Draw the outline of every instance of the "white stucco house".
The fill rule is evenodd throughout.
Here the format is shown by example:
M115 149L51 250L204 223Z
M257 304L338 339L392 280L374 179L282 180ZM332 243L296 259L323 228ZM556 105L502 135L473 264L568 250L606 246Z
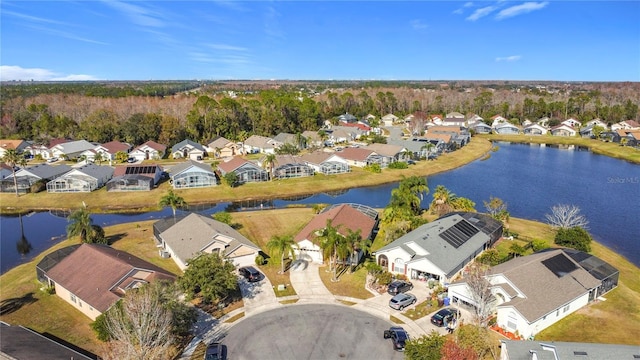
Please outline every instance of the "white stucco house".
M618 285L619 271L605 262L589 254L571 249L549 249L527 256L515 258L490 269L485 277L491 285L493 300L492 306L496 315L497 325L506 330L526 338L531 337L598 298ZM464 304L473 307L476 303L464 279L449 285L449 296L454 303Z
M443 285L449 283L468 263L472 261L485 250L493 245L502 235L502 223L487 215L468 212L457 212L448 214L430 223L426 224L388 244L375 252L376 262L384 269L395 274L402 274L412 279L432 279L438 281Z

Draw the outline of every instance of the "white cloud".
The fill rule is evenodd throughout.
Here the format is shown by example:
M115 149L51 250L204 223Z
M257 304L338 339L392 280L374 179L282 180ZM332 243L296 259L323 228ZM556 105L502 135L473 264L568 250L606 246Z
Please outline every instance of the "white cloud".
M32 22L40 23L44 23L60 25L65 25L65 23L54 20L38 17L24 14L7 10L2 10L2 14L6 16L7 15L15 17Z
M519 55L511 55L513 56L502 57L498 57L494 60L497 62L504 62L502 61L510 62L517 61L521 59L523 57Z
M466 8L467 7L471 7L473 6L473 2L467 2L462 6Z
M466 20L473 21L475 21L479 19L488 15L497 9L497 7L495 6L488 6L486 7L480 8L475 10L471 15L466 18Z
M123 1L104 1L105 4L125 14L134 24L146 27L164 27L164 21L160 20L161 14L136 4L121 2Z
M464 11L464 8L468 8L473 6L473 3L471 2L466 2L462 7L457 9L453 11L453 14L461 15Z
M548 5L548 2L527 2L522 4L510 7L502 10L496 15L496 19L500 20L508 18L538 10L542 9Z
M91 75L75 74L70 74L66 75L54 72L48 69L38 68L23 68L18 66L0 65L0 80L5 81L83 81L98 80L97 78Z
M225 44L207 44L208 47L217 50L234 51L238 51L243 52L248 50L247 48L236 46Z
M410 23L411 27L415 30L418 30L425 29L429 26L425 23L421 21L423 20L415 19L417 20L411 20Z

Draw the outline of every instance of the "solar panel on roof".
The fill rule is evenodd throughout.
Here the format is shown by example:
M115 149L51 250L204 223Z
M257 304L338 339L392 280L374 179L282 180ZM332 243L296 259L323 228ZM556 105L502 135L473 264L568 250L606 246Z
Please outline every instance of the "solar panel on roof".
M152 174L156 172L156 166L130 166L125 169L125 175L148 174Z
M562 277L567 274L577 269L577 267L574 262L573 262L567 257L563 254L559 254L548 259L542 261L543 266L544 265L558 277Z
M480 231L465 220L462 220L440 234L439 235L440 237L456 248L458 248L465 243L472 237Z

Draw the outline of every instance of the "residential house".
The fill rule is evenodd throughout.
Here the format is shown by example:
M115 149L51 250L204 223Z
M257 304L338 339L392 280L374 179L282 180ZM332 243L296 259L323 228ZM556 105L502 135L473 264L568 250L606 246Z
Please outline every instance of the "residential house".
M60 143L50 148L51 157L56 157L62 159L66 159L73 160L77 159L87 150L92 150L97 146L85 140L78 140L76 141L72 141Z
M271 174L274 179L282 179L302 177L313 176L314 174L314 169L305 162L300 156L290 155L276 155ZM265 163L266 159L262 158L259 162L267 168L273 165Z
M588 125L578 130L581 137L586 138L595 138L594 128L598 125Z
M13 182L13 168L10 166L4 163L0 163L0 180L2 180L10 176Z
M0 321L0 359L17 359L40 360L94 360L98 358L96 355L53 337L44 335L21 325L13 325Z
M181 158L193 160L202 160L206 155L206 149L201 145L189 139L186 139L173 146L171 150L171 154L174 159L181 159Z
M394 123L398 121L399 118L393 114L390 113L385 115L381 118L383 126L393 126Z
M241 157L234 157L217 165L217 169L219 170L221 177L222 177L229 173L234 172L237 176L237 184L241 184L251 182L269 181L269 173L264 169L255 163L247 160Z
M276 145L277 143L271 138L257 135L253 135L246 139L243 145L245 153L256 153L275 154Z
M228 157L232 157L240 153L240 146L236 143L225 138L221 136L219 136L210 142L209 142L205 150L216 157L221 157L223 158Z
M205 187L217 186L217 177L210 165L190 160L187 161L176 165L171 168L171 182L174 189Z
M427 134L447 134L451 135L451 141L455 143L458 147L462 147L466 145L471 140L471 136L469 132L463 127L459 126L432 126L427 130Z
M293 239L297 244L296 252L297 258L311 261L322 264L323 260L322 250L319 245L317 239L322 230L326 228L328 221L331 221L331 226L337 229L338 233L343 236L347 236L349 231L356 232L360 232L362 239L366 240L370 239L377 224L378 218L378 214L373 208L358 204L337 204L326 208L312 219ZM357 264L362 256L362 252L358 252L358 259L353 262Z
M363 135L368 135L371 130L371 128L368 124L362 123L364 122L348 123L340 122L339 125L341 127L351 128L355 128L359 130L359 134L356 134L358 138Z
M43 159L49 159L51 156L49 147L45 144L33 142L29 142L29 146L28 144L24 149L24 152L28 153L32 156L34 157L39 156Z
M376 261L382 268L395 274L405 275L412 279L432 279L444 285L450 282L468 263L472 261L485 250L492 246L502 235L502 223L485 214L466 212L457 212L448 214L434 221L424 225L388 244L375 252Z
M320 135L315 131L311 131L307 130L302 133L302 136L306 139L306 143L307 147L321 148L324 147L324 142Z
M477 134L490 134L492 130L492 128L488 125L481 121L479 121L469 127Z
M160 166L155 164L130 164L128 165L120 165L115 167L112 179L106 183L107 191L151 191L160 181L164 172Z
M442 153L454 151L456 148L456 143L452 140L453 138L452 134L436 133L432 133L428 132L421 138L414 139L414 141L425 142L429 143L433 145L433 147L426 144L424 145L427 149L431 148L430 152L436 155L441 155Z
M407 150L406 151L412 154L409 156L405 154L405 160L414 159L423 159L428 158L431 154L435 154L434 147L426 145L426 141L417 141L420 140L424 140L423 138L401 139L393 139L389 138L387 141L388 144L393 145L399 146Z
M585 126L599 126L606 130L608 129L608 125L605 122L598 118L596 118L585 123Z
M428 120L434 124L439 126L443 125L443 121L445 118L445 116L441 114L431 114L428 116Z
M548 117L543 117L539 119L535 122L539 125L545 127L545 128L549 126L550 118Z
M294 146L297 148L302 148L301 144L300 143L303 139L301 138L301 134L299 135L288 133L284 133L284 132L276 135L273 139L274 143L275 141L276 148L279 148L286 144L289 144Z
M352 123L356 123L358 120L354 115L347 113L346 113L339 116L338 119L339 122Z
M105 245L84 243L61 249L46 256L40 261L36 267L37 274L40 281L54 288L56 295L93 320L105 312L126 295L127 291L155 281L175 281L175 276L163 269L123 251L117 250Z
M12 149L19 153L25 151L25 150L30 144L27 142L23 140L0 139L0 157L3 157L6 151Z
M114 168L110 166L102 166L94 164L86 164L81 167L75 168L56 178L48 182L47 183L47 192L91 192L105 185L113 176Z
M582 126L581 122L573 118L569 118L561 122L561 124L566 125L573 128L578 128Z
M16 171L16 180L19 193L27 193L31 192L31 187L38 182L44 182L43 187L44 189L46 183L72 170L71 166L65 165L51 166L51 165L44 163L39 164L23 168ZM8 176L8 177L0 181L0 191L5 192L15 192L15 186L13 176ZM11 171L8 175L12 175Z
M611 128L612 131L623 130L640 130L640 125L637 121L633 120L625 120L627 121L622 121L612 125Z
M463 118L450 117L452 118L446 117L443 121L442 126L453 127L466 127L467 125L466 121L463 116Z
M501 123L493 127L495 133L499 134L512 135L516 135L520 133L520 129L516 126L507 122L503 123Z
M495 129L497 126L506 123L508 123L508 120L505 118L499 115L496 115L490 118L492 123L491 127Z
M492 306L497 314L496 323L499 327L527 338L531 337L593 301L618 285L619 271L607 263L592 255L572 249L548 249L531 255L515 258L491 268L485 277L491 285L490 289L493 296ZM449 285L449 295L452 300L473 306L477 306L464 279Z
M574 128L569 126L565 124L561 124L551 128L550 131L551 135L556 136L574 136L578 133L577 132Z
M164 158L167 146L152 141L148 141L143 144L137 147L129 153L129 156L134 158L138 161L149 160L159 160Z
M617 131L603 131L599 136L600 140L602 140L606 142L614 142L618 143L620 142L622 137L618 133Z
M373 143L368 145L362 148L370 150L376 154L371 156L370 156L368 160L370 163L373 162L378 164L384 167L388 166L391 162L402 161L407 160L408 157L406 153L407 149L401 146L397 145L387 144Z
M640 359L640 347L635 345L627 345L595 343L561 342L551 341L534 341L504 340L500 339L500 355L499 360L583 360L594 359L603 360Z
M532 120L526 119L520 124L524 127L526 127L533 124Z
M339 156L347 161L347 164L350 166L363 167L369 165L371 157L375 157L377 154L372 150L364 148L358 148L348 147L339 152Z
M301 159L316 172L327 175L345 173L350 172L348 161L340 156L340 152L332 153L317 151L316 152L308 153L301 156Z
M176 218L171 217L160 220L153 224L154 236L161 250L161 255L165 257L171 257L181 270L187 269L189 260L203 253L216 253L232 262L236 266L254 265L256 256L261 252L259 247L230 226L206 216L195 213L190 214Z
M361 136L366 134L366 131L358 127L345 126L341 126L337 125L339 126L334 126L329 130L326 131L333 143L343 143L358 140Z
M484 119L480 116L476 114L472 114L467 120L467 125L469 128L473 128L475 124L482 123L484 124Z
M538 124L531 124L529 125L524 127L523 132L526 135L543 135L547 134L548 130L544 127Z
M465 117L464 115L458 112L451 112L446 114L445 119L449 118L450 119L464 119Z
M123 152L128 154L131 149L131 144L125 143L118 141L112 141L97 146L93 149L96 153L100 153L102 155L102 159L106 161L115 161L117 152Z

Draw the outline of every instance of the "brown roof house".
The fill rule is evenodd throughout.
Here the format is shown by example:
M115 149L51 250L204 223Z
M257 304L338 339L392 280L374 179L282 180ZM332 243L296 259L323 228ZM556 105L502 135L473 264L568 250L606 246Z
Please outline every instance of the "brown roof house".
M234 172L237 176L236 184L242 184L250 182L254 182L269 181L269 173L257 164L238 156L218 164L217 168L221 176L224 176L229 173Z
M136 288L150 282L160 280L173 281L176 277L165 270L123 251L117 250L105 245L91 244L86 243L68 248L64 248L48 255L36 266L39 279L55 288L56 295L64 300L93 320L106 311L126 294L128 290Z
M319 245L317 239L320 233L327 225L327 221L330 220L333 227L335 227L341 235L346 236L349 230L356 232L359 231L363 239L369 239L377 225L378 217L378 212L369 207L358 204L337 204L325 209L311 220L294 238L297 244L296 254L297 258L319 263L323 263L323 257L322 250ZM359 253L359 259L363 254Z
M497 325L510 332L519 334L525 338L531 337L593 301L618 285L619 271L599 258L583 252L571 249L548 249L531 255L515 258L491 268L485 277L488 281L493 298L492 308L497 315ZM449 285L449 295L455 302L459 300L472 306L477 305L464 279Z
M207 144L206 148L207 152L214 155L215 157L220 158L231 157L241 153L242 152L238 144L225 138L221 136L218 136Z
M188 261L201 253L217 253L233 262L237 266L244 266L254 264L256 256L259 254L260 248L227 224L217 221L212 218L195 213L176 218L171 217L157 221L153 224L155 238L162 249L161 255L165 257L171 257L182 270L186 269Z
M8 150L12 149L18 151L16 152L21 152L25 150L25 148L30 144L23 140L20 140L0 139L0 157L4 156L4 153Z
M338 152L340 157L346 160L349 166L362 167L366 166L370 163L369 159L378 155L372 150L363 148L358 148L348 147Z

